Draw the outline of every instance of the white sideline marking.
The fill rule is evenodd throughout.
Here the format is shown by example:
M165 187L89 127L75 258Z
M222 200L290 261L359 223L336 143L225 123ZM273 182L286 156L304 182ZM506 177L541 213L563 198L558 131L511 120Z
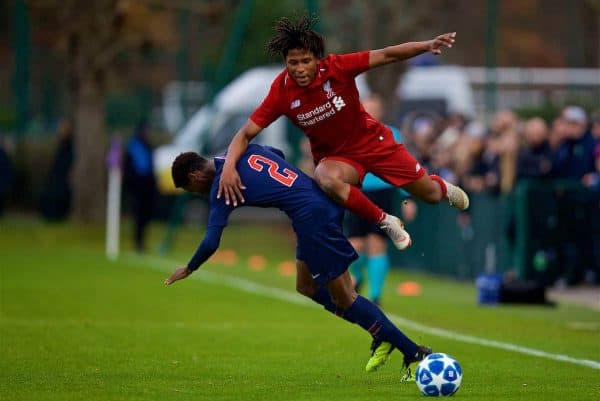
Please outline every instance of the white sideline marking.
M389 313L385 314L396 324L436 336L462 342L500 349L557 361L565 362L600 370L600 361L580 359L561 354L550 353L505 342L492 340L461 334L447 330L428 326ZM312 307L319 307L316 303L301 295L277 288L264 285L238 277L221 274L217 274L207 270L202 270L189 277L213 284L221 285L259 295L266 296L294 304ZM126 254L120 259L127 262L143 263L163 272L171 272L177 266L182 264L164 258L131 254Z

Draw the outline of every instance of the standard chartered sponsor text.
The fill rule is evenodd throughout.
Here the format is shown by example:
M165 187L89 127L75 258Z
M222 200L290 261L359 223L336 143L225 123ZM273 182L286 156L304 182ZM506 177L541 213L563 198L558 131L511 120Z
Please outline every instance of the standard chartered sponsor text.
M297 114L297 118L299 122L299 125L304 126L304 127L313 125L318 122L330 117L336 113L336 110L332 106L330 101L322 105L318 106L306 113Z

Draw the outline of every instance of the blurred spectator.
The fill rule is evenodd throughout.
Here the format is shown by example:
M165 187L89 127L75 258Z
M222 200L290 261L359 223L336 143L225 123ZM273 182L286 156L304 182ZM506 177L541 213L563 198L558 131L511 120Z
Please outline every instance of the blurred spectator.
M429 168L431 160L431 154L432 146L435 140L436 135L435 128L435 121L428 117L417 117L412 123L410 127L410 136L413 148L415 152L415 156L424 167Z
M499 186L499 158L497 154L491 151L486 145L490 141L486 141L486 131L484 126L477 121L473 121L466 126L465 131L461 139L461 149L458 153L462 155L461 163L463 163L460 169L463 173L462 182L465 189L471 192L488 192L497 193Z
M474 156L473 153L473 141L485 137L486 133L485 127L479 121L472 121L459 130L457 130L458 134L454 148L453 163L454 171L460 181L469 172L473 163ZM439 139L440 141L443 138L447 137L446 131L444 131Z
M460 133L465 127L469 121L465 115L460 113L453 113L448 117L447 122L447 128L451 128L455 129L457 133Z
M595 141L594 154L595 168L595 172L584 178L584 185L591 189L591 213L592 241L592 268L586 275L587 281L591 283L600 283L600 109L592 118L592 126L591 131Z
M458 145L460 141L461 134L466 124L466 120L464 116L460 114L453 114L446 120L446 126L434 142L431 153L431 169L433 173L454 184L458 184L459 178L456 170Z
M152 148L147 137L147 132L148 128L145 121L140 121L137 125L133 136L127 146L125 158L124 177L125 187L131 197L131 203L134 222L134 244L137 251L141 252L145 251L145 235L147 227L153 215L156 190L156 185L153 166Z
M558 224L566 233L558 244L558 268L559 283L575 284L584 280L593 267L594 242L593 223L598 210L591 197L586 194L576 190L556 192L555 196L557 203ZM559 145L555 155L554 172L558 177L569 179L581 180L584 184L595 171L594 158L594 151L595 141L588 127L588 120L586 112L580 106L567 106L561 111L559 123L560 134L563 138Z
M592 128L591 126L592 135L596 141L596 145L600 145L600 109L593 114L592 119Z
M441 136L432 148L430 168L431 172L439 176L445 180L454 184L458 184L458 178L454 171L453 160L453 151L456 140L447 136Z
M587 115L583 108L576 106L568 106L561 111L561 119L564 123L563 132L564 137L557 150L554 167L557 176L565 178L583 179L586 174L593 173L595 169L594 162L594 150L595 142L588 127Z
M0 142L0 216L2 216L4 209L4 204L12 186L13 174L13 169L12 164L10 160L6 151L5 151L3 142Z
M519 153L517 165L517 174L518 178L545 178L550 177L552 170L552 161L553 155L548 138L549 138L549 132L547 124L543 119L536 117L527 121L524 126L524 130L525 144Z
M566 138L567 134L565 122L559 114L553 121L550 128L549 133L549 138L548 138L550 146L554 154L556 152Z
M58 131L58 146L43 188L40 201L40 211L43 217L48 220L61 220L66 218L70 212L72 191L71 188L71 170L73 165L74 155L73 141L74 131L73 121L69 118L64 118L59 122Z
M453 146L459 138L461 134L464 130L468 122L465 116L461 114L455 113L450 115L446 121L446 125L438 137L436 142L443 142L440 144L444 147Z
M488 151L492 153L498 160L499 182L499 188L502 193L508 193L512 191L516 175L516 167L519 145L518 124L518 120L514 112L510 110L502 110L497 113L492 124L491 136L488 142Z
M593 155L594 161L595 171L586 174L583 178L583 184L587 187L598 190L600 190L600 111L592 116L592 120L591 133L594 140L594 146Z

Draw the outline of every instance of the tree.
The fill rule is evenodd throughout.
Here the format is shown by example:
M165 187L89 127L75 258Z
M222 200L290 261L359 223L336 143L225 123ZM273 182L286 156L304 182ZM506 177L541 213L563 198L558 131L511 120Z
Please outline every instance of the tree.
M30 8L32 23L38 32L47 35L44 41L54 47L56 52L62 54L66 61L65 73L69 88L69 112L73 116L75 128L74 149L75 158L72 174L73 198L72 218L85 222L102 221L105 209L105 154L107 142L105 123L105 101L110 82L119 81L119 73L131 80L131 76L124 75L121 66L122 56L146 52L154 46L167 46L174 35L168 32L174 25L165 22L166 17L160 1L148 1L96 0L89 2L74 0L31 0L27 2ZM189 3L180 1L184 6Z
M105 176L104 159L106 144L104 103L107 77L110 63L125 44L120 37L124 17L123 10L119 8L117 0L99 0L85 3L74 0L60 1L29 1L33 25L47 27L46 31L51 33L53 45L62 50L66 59L67 68L65 72L70 92L70 112L73 116L75 128L74 149L75 156L72 174L73 198L73 217L82 221L101 221L104 212Z
M444 20L455 4L455 0L435 1L435 12L433 12L431 2L425 1L403 0L384 0L368 2L360 0L345 1L341 0L327 0L322 8L322 19L327 39L328 47L327 51L336 52L343 52L354 51L361 49L375 49L385 46L404 42L430 39L435 36L456 28ZM371 89L380 94L391 104L395 99L394 92L399 79L406 68L407 63L395 63L368 73L368 81Z

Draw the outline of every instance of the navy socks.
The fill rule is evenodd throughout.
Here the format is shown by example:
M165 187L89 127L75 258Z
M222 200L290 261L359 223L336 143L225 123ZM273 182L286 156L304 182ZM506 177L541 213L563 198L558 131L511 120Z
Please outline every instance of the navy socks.
M417 345L412 341L394 325L376 305L359 295L353 304L348 309L344 311L344 317L348 320L354 321L364 329L368 331L374 338L391 343L396 348L397 348L406 355L415 355L417 351Z
M322 305L327 310L352 323L356 323L371 334L376 339L390 343L406 355L415 355L417 351L417 345L412 341L393 324L377 306L365 298L359 295L353 304L347 310L339 310L332 301L328 290L324 287L320 287L316 294L311 298L316 302Z

